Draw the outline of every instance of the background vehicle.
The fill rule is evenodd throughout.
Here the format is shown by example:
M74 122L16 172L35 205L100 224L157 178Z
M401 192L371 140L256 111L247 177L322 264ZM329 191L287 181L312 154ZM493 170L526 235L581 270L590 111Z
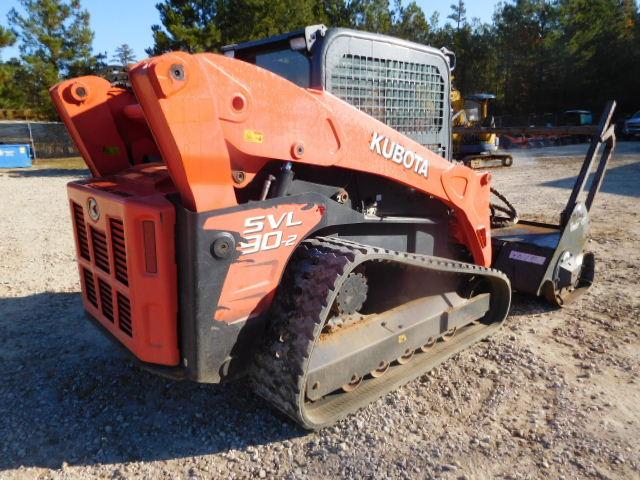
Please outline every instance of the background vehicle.
M147 368L164 375L201 382L218 382L249 374L257 393L308 429L329 425L497 330L509 311L512 288L563 305L585 291L593 281L594 256L584 250L591 208L616 140L609 126L614 104L607 109L577 182L557 225L518 220L514 209L503 197L504 205L491 204L491 175L451 162L450 69L447 52L380 35L311 25L302 31L225 48L225 55L170 53L140 62L128 71L131 88L115 86L98 77L82 77L60 83L50 93L92 173L92 178L69 183L68 191L85 309L102 329L125 346ZM605 144L587 199L581 198L599 143Z
M624 121L622 132L623 137L634 137L640 135L640 110L633 115Z
M593 115L591 111L585 110L566 110L563 114L560 121L560 125L574 126L593 125Z
M466 133L465 129L476 127L484 127L490 129L495 127L492 108L495 95L487 93L479 93L470 95L464 98L457 89L452 89L453 123L457 128L452 137L454 158L473 168L481 168L512 165L513 159L511 155L499 152L499 139L495 132L491 131L480 133Z
M594 124L592 112L587 110L566 110L561 116L559 123L560 126L575 127L586 127ZM558 136L558 142L562 145L576 143L582 143L590 141L591 135L579 134L568 134Z

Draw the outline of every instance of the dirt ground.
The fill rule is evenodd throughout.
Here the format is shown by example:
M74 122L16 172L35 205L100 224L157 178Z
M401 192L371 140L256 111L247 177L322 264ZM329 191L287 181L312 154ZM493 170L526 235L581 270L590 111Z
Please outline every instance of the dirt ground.
M553 310L540 301L515 295L511 315L499 333L335 426L315 434L304 432L269 409L243 385L200 385L160 379L135 367L83 318L65 183L85 172L64 166L0 172L0 478L151 478L392 478L505 479L640 478L640 246L640 142L622 142L619 147L593 212L591 249L596 253L596 283L584 298L563 310ZM516 205L522 217L556 222L579 166L584 146L519 151L513 168L494 171L494 185Z

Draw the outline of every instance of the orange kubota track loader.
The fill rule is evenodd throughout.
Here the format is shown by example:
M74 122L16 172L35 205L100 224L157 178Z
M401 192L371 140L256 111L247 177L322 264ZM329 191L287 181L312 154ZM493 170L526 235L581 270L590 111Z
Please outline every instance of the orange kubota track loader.
M84 306L96 324L125 347L145 367L172 378L214 382L246 376L261 395L305 427L315 429L332 423L496 330L508 314L512 288L564 304L589 287L593 277L594 256L583 251L589 222L588 213L615 143L607 112L558 226L517 220L511 206L490 204L491 176L450 161L450 52L368 33L314 26L301 31L225 48L224 55L174 52L142 61L130 68L127 84L112 84L93 75L65 81L53 87L50 95L91 172L91 178L71 182L68 187ZM599 142L607 144L585 202L580 200Z

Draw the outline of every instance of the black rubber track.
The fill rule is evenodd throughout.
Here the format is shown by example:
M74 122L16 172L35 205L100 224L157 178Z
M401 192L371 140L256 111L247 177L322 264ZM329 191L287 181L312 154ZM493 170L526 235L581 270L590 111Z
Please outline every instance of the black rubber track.
M421 375L456 353L494 332L504 320L509 310L511 294L510 285L506 276L499 271L443 258L397 252L364 245L332 237L320 237L303 242L296 250L283 279L272 308L270 322L263 346L257 354L251 377L255 392L305 428L316 430L332 424L347 415L365 406L386 393ZM474 322L460 329L456 336L446 342L439 342L426 353L418 351L412 361L404 365L395 365L382 377L365 379L357 389L351 392L334 392L314 402L306 400L305 388L308 365L315 345L343 280L357 266L367 261L389 262L432 271L434 275L441 273L450 273L485 279L490 287L490 309L481 322Z

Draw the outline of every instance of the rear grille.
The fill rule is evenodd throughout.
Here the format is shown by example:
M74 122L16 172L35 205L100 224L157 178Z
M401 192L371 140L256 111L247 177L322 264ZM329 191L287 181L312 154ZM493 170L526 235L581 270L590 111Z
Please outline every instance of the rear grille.
M131 302L126 292L122 293L119 289L129 286L129 272L127 266L127 253L126 240L123 220L118 218L107 218L107 232L89 223L85 222L83 204L72 201L71 206L76 239L78 244L78 257L86 260L89 264L81 263L81 273L84 297L88 305L92 305L99 313L99 320L106 324L108 322L126 335L133 338L133 326L131 308Z
M110 226L113 257L113 264L115 276L119 281L125 285L128 285L127 256L126 252L124 230L123 221L115 219L110 219Z
M94 261L97 267L107 273L110 273L109 262L106 235L90 226L91 237L93 248Z
M90 257L88 240L85 222L84 221L83 210L82 206L78 205L77 203L73 202L73 217L80 256L86 260L90 261Z
M117 294L118 316L119 329L129 336L132 336L133 332L132 330L130 300L124 295L118 292Z
M83 272L85 287L86 296L89 301L96 309L98 304L96 290L92 272L85 268L83 268Z
M106 318L112 322L114 321L113 308L112 290L111 286L101 279L98 280L99 287L99 291L101 304L101 308L102 312Z

